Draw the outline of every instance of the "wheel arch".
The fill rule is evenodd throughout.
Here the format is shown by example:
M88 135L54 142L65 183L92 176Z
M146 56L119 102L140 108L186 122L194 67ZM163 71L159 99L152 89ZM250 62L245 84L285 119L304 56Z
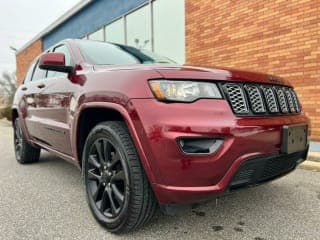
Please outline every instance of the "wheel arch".
M11 121L13 125L15 121L19 116L18 111L16 108L12 108L11 113Z
M74 150L76 159L78 162L80 167L82 168L82 156L85 142L90 131L98 124L105 121L123 121L127 127L138 154L143 167L148 178L151 184L155 178L152 172L150 164L145 154L142 146L133 123L127 110L124 106L118 104L112 103L98 102L100 103L86 103L81 106L79 110L75 115L72 140Z

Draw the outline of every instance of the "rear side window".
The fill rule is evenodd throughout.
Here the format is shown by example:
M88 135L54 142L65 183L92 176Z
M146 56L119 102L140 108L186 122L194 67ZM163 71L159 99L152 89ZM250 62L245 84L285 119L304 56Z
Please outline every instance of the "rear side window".
M36 81L41 80L46 78L46 72L48 71L40 69L39 66L39 61L37 61L37 64L33 74L32 81Z
M24 84L25 84L31 81L35 66L36 62L35 60L30 66L27 72L24 80Z

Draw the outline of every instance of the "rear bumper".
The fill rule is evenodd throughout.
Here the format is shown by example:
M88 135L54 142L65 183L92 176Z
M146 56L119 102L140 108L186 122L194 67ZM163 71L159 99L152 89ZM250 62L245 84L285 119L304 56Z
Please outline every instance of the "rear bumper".
M140 142L138 149L147 158L142 160L153 189L158 199L161 204L190 203L208 199L228 191L233 183L233 188L247 186L262 183L261 178L250 178L240 185L234 183L235 176L241 175L240 171L251 167L245 167L244 163L255 160L250 166L254 166L254 172L262 171L263 165L274 159L281 161L288 158L292 160L288 166L280 167L280 172L266 180L270 180L291 170L305 158L307 150L297 156L285 155L280 155L283 125L308 124L308 118L302 114L291 116L251 117L242 118L234 116L228 103L224 100L200 100L190 104L173 103L169 104L162 103L152 99L134 99L129 102L128 108L135 130ZM177 141L182 137L194 137L223 139L223 144L214 154L194 155L188 155L182 152Z

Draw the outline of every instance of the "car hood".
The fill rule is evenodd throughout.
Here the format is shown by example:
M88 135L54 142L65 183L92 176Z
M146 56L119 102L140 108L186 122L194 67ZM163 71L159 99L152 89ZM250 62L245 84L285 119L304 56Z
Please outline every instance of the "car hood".
M140 70L153 70L158 72L163 78L168 79L191 79L196 80L217 81L233 81L271 84L278 85L292 86L289 82L285 80L280 77L268 74L261 73L234 69L222 68L216 68L198 67L185 65L161 64L136 64L138 65L115 66L110 65L106 66L94 66L95 71L101 71L105 70L112 71L131 70L135 71Z

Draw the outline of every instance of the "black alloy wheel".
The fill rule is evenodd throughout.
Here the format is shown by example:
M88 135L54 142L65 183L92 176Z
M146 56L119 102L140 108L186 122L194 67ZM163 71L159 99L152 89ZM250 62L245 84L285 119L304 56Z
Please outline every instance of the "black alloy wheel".
M19 124L19 120L17 118L14 123L14 143L16 159L19 161L20 161L22 153L22 145L23 143L22 132L21 128Z
M102 122L92 129L86 140L83 152L82 161L82 168L86 190L88 203L93 214L97 221L105 227L109 231L115 233L125 233L136 229L142 226L150 220L154 214L157 207L157 203L150 185L145 173L126 125L122 122L116 121L111 121L107 122Z
M39 161L41 149L36 147L29 144L25 138L22 130L21 127L19 118L15 118L13 126L14 130L14 146L16 159L19 163L23 164L32 163Z
M91 195L91 197L102 214L109 218L113 218L119 215L123 207L126 200L126 187L129 182L127 170L123 166L120 154L112 143L106 138L99 138L93 144L89 153L88 170L87 168L88 179L87 186Z

